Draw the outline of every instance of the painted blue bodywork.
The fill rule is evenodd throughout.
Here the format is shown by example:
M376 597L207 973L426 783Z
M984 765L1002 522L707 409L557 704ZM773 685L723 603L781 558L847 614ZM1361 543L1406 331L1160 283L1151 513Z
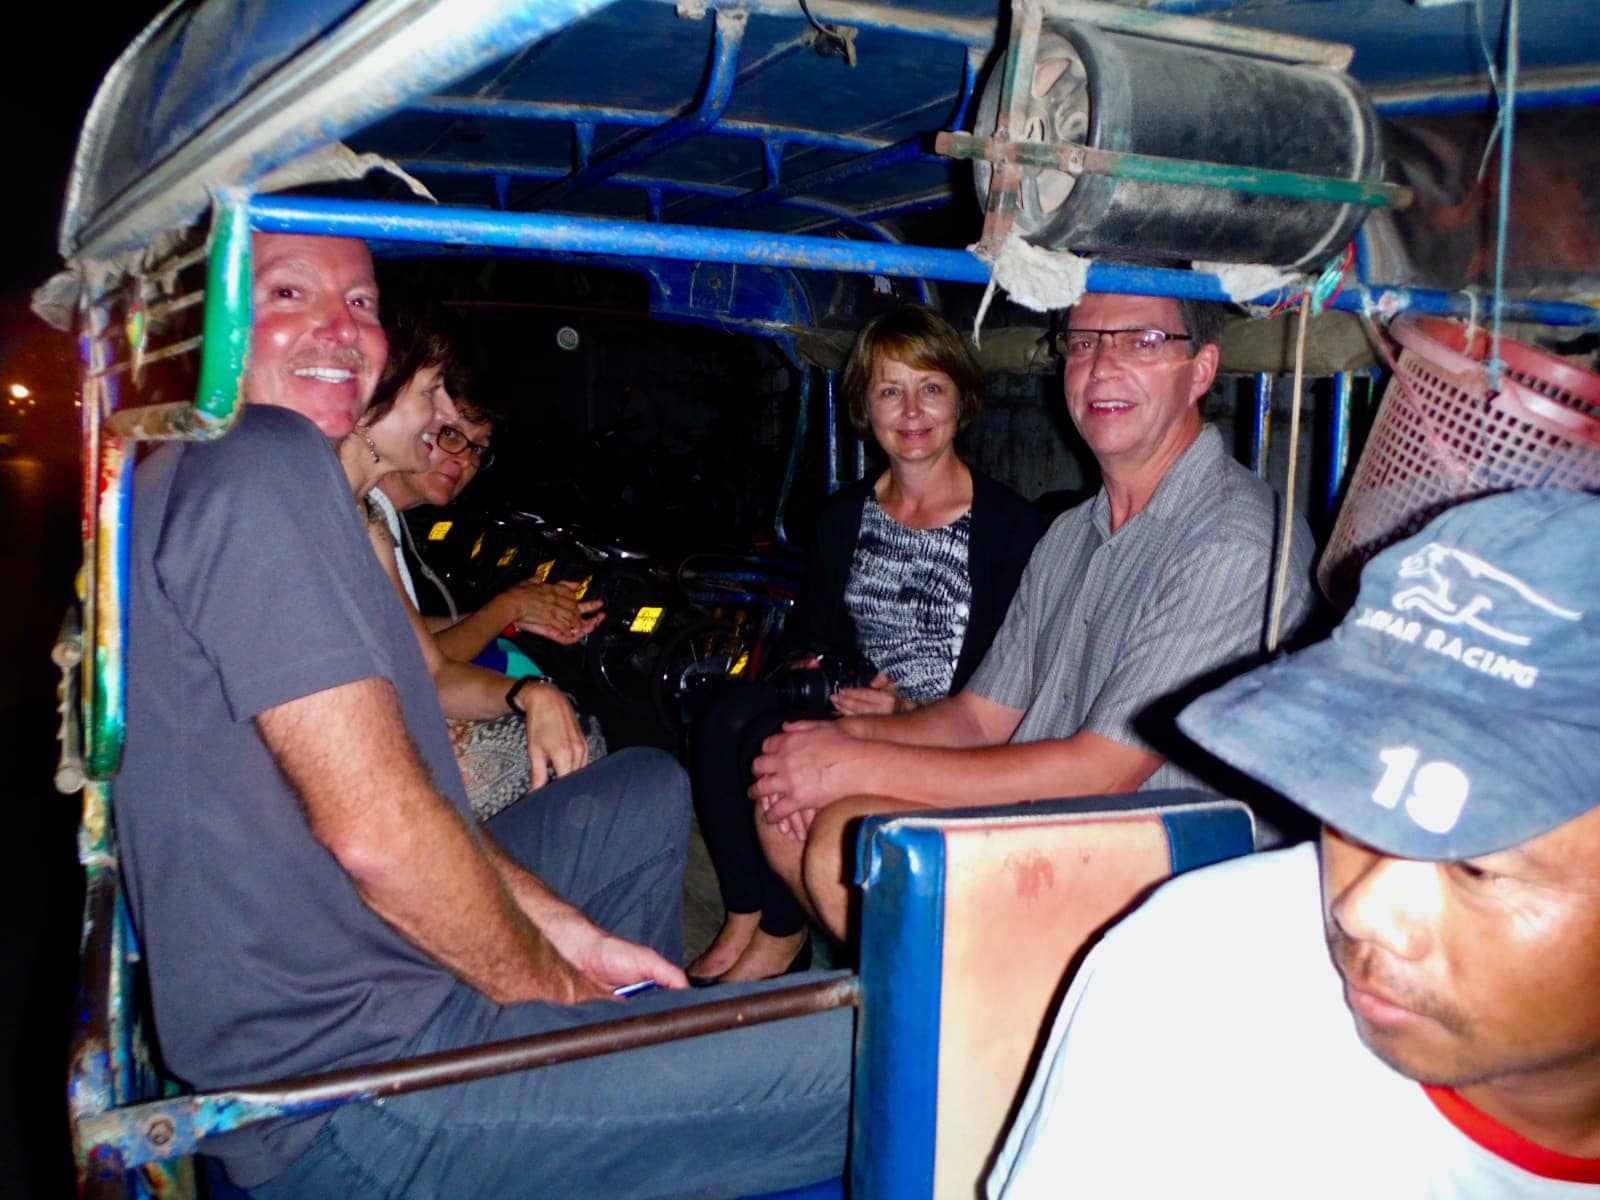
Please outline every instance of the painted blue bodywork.
M993 0L811 0L817 28L794 0L714 4L693 0L294 0L180 0L161 14L111 71L86 121L67 192L59 246L86 297L138 270L133 259L168 233L201 220L223 198L242 205L254 229L357 234L389 254L486 253L594 261L643 275L655 315L772 338L793 358L793 330L819 321L818 281L843 272L905 279L925 298L931 282L986 284L990 269L969 250L983 221L969 167L933 152L937 132L969 127L976 94L1004 45L1010 8ZM1509 0L1423 5L1410 0L1160 0L1131 7L1352 44L1351 75L1369 89L1380 114L1440 114L1493 108L1487 63L1503 58ZM129 1027L130 942L125 913L108 895L100 916L109 986L84 1000L85 1057L75 1065L73 1105L80 1135L98 1128L108 1173L151 1157L149 1129L122 1105L151 1094ZM1594 104L1600 99L1600 29L1592 0L1521 0L1520 109ZM438 202L295 198L261 194L269 174L335 142L388 159L426 184ZM1466 314L1482 302L1373 278L1358 238L1358 275L1335 306ZM1221 299L1217 279L1189 271L1094 265L1091 289ZM262 1110L225 1097L176 1121L166 1143L186 1144ZM1594 326L1595 308L1527 294L1508 298L1507 318ZM864 957L898 959L902 944L936 947L940 930L927 924L864 937ZM932 1157L908 1141L858 1168L895 1170ZM791 481L806 428L813 373L801 371ZM890 1016L898 1037L938 1014ZM914 859L931 851L911 843L879 852ZM1336 463L1347 454L1343 424L1334 433ZM861 1066L869 1082L882 1067L868 1052ZM114 378L106 381L108 412L117 409ZM866 1104L897 1106L866 1087ZM125 482L114 516L126 524ZM1348 380L1335 407L1348 414Z
M811 12L849 38L856 65L816 47L830 44L788 0L683 8L658 0L521 0L453 10L447 34L407 42L404 30L436 17L430 0L313 0L288 6L260 0L210 0L169 9L115 67L85 129L62 227L62 255L97 260L142 244L164 229L200 217L219 186L250 188L269 171L334 139L390 159L417 177L478 236L493 214L572 224L573 235L492 243L524 254L616 253L605 238L630 239L627 256L722 260L753 240L767 265L986 282L987 268L964 252L980 222L969 168L933 153L933 134L969 123L975 87L1003 48L1009 10L991 0L913 0L872 6L819 0ZM1493 104L1487 57L1504 54L1507 0L1420 5L1408 0L1170 0L1140 7L1352 45L1351 75L1370 90L1380 113L1471 111ZM1600 93L1600 31L1590 0L1525 0L1519 9L1520 108L1592 103ZM1515 316L1558 323L1592 323L1593 309L1522 308ZM1462 304L1417 292L1394 302L1426 311L1455 311ZM754 299L727 312L734 321L781 321ZM428 234L438 246L455 242L442 220ZM824 244L777 242L771 235L820 239ZM1154 291L1182 287L1175 278L1157 278Z

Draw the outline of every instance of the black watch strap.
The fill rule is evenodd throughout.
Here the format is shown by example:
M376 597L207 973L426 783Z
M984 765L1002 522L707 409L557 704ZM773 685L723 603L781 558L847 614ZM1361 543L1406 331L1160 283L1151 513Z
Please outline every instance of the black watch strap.
M520 714L524 712L515 701L517 697L524 687L532 683L542 682L542 676L528 676L518 677L508 690L505 697L506 706L509 711Z

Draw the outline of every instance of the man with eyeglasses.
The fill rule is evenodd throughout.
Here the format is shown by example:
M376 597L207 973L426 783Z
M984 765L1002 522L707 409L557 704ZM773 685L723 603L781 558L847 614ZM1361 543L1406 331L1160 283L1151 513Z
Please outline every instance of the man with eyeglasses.
M1036 548L992 648L963 692L910 713L790 724L754 762L758 830L771 862L837 935L844 935L849 899L846 870L854 821L864 814L1204 785L1174 754L1182 747L1170 720L1180 700L1220 673L1240 669L1262 649L1279 519L1273 490L1226 454L1219 432L1202 424L1199 406L1218 372L1220 307L1159 297L1090 293L1072 309L1057 342L1064 361L1064 392L1069 413L1100 467L1103 485L1095 497L1060 517ZM1293 631L1309 611L1311 539L1297 518L1283 602L1282 628Z
M529 578L497 594L477 610L462 614L447 586L420 555L406 525L396 517L397 541L402 563L415 589L430 587L438 594L438 603L424 604L420 590L414 597L420 609L443 608L447 615L423 615L444 655L462 661L472 661L510 625L568 646L582 639L604 620L600 599L578 601L575 582L542 583ZM396 472L381 479L377 488L397 514L423 505L443 507L453 503L473 480L493 462L492 438L497 415L472 395L476 385L467 377L467 385L440 397L437 404L444 422L436 431L426 467L418 472Z

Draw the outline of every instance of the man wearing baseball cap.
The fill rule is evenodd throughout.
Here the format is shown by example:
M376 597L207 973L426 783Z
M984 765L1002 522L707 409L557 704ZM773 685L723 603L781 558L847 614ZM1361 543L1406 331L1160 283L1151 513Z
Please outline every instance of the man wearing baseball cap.
M1201 745L1312 811L1325 824L1319 844L1248 857L1171 881L1101 942L1076 977L990 1182L990 1196L1497 1197L1600 1196L1600 499L1575 493L1523 490L1457 506L1365 567L1358 602L1331 639L1237 679L1189 706L1178 724Z

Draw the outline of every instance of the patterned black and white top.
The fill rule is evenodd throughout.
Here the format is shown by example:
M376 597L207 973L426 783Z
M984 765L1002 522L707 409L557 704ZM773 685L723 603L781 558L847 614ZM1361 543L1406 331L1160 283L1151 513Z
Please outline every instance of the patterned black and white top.
M860 653L893 681L902 696L922 703L947 696L966 630L971 604L969 565L970 508L948 526L917 530L897 523L870 494L866 499L844 599L853 624Z

